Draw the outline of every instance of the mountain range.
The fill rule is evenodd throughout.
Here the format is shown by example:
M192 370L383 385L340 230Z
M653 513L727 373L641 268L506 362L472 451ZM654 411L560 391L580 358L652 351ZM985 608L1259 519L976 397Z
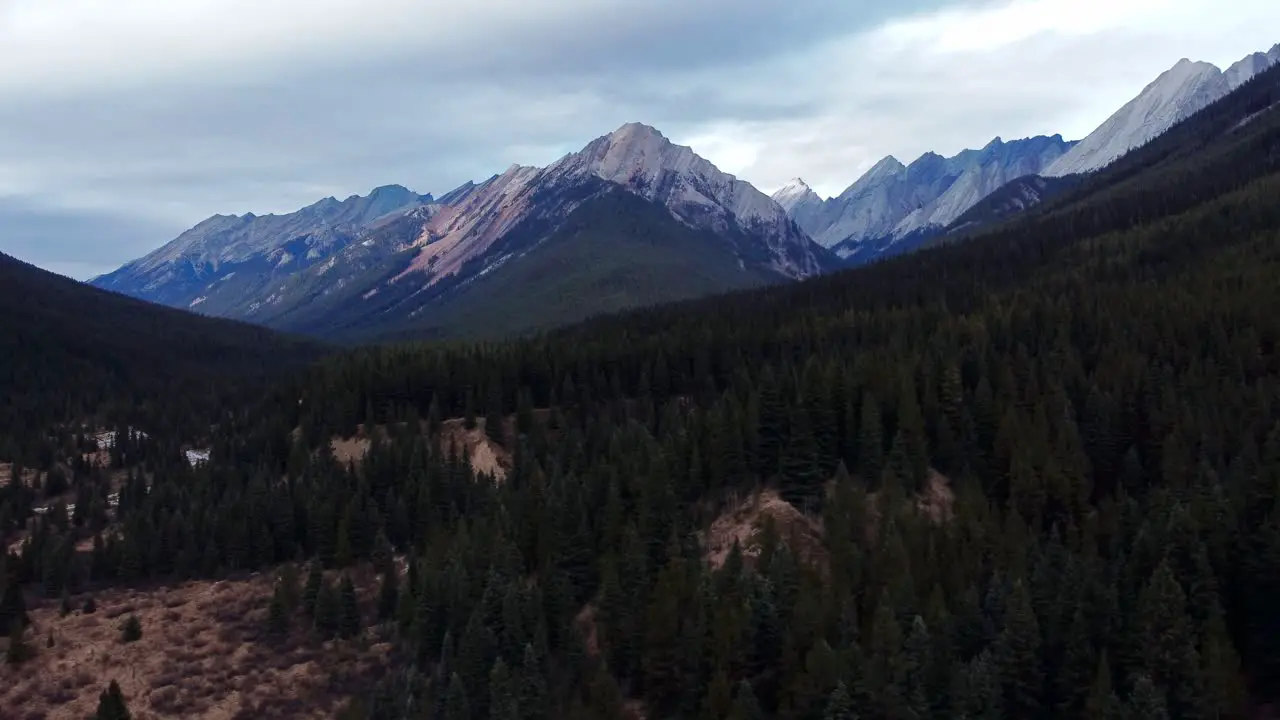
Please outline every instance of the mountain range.
M412 337L499 336L543 329L598 313L759 285L792 281L914 250L941 236L1014 216L1076 185L1075 176L1103 168L1280 62L1279 44L1267 53L1254 53L1223 71L1207 63L1179 61L1083 140L1067 141L1059 134L1007 141L997 137L985 146L946 157L929 151L908 165L888 155L838 195L824 200L798 177L770 197L643 123L627 124L544 167L514 166L481 182L468 182L436 198L392 184L342 201L330 197L288 215L218 215L205 220L153 253L89 282L98 287L171 306L326 338L356 341Z
M900 241L945 227L980 200L1015 178L1038 173L1074 147L1059 135L1006 142L998 137L981 150L966 150L948 159L930 151L907 166L891 156L885 158L838 196L824 201L798 178L772 196L813 239L842 257L856 262L907 248Z

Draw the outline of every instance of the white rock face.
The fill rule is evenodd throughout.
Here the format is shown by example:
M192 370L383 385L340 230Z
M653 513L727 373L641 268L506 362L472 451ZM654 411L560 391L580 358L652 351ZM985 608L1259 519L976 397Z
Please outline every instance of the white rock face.
M1069 152L1047 169L1044 174L1048 176L1062 176L1098 170L1167 131L1171 127L1236 89L1257 74L1280 62L1280 44L1267 53L1254 53L1235 63L1225 73L1210 63L1182 59L1144 88L1142 92L1113 115Z

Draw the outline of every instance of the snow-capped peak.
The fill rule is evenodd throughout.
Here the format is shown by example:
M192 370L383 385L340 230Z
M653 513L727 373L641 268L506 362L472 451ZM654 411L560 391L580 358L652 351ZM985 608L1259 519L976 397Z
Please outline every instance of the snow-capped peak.
M772 199L803 229L823 208L824 200L810 186L797 176L771 195Z
M803 179L797 177L792 179L772 194L771 198L789 212L793 206L801 201L811 197L822 200Z

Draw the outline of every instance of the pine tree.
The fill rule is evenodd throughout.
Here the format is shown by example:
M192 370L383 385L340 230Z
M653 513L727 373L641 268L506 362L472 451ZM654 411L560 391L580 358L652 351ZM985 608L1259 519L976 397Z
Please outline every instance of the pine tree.
M141 639L142 635L142 628L139 620L136 615L131 615L120 625L121 643L131 643Z
M302 591L296 564L291 562L285 564L281 569L278 581L278 586L281 590L282 600L286 610L290 613L297 611L302 601Z
M1006 711L1015 719L1038 717L1043 683L1043 667L1040 655L1041 636L1039 626L1031 604L1030 595L1021 581L1014 584L1005 620L1005 626L995 645L995 657L1003 688Z
M1170 715L1167 709L1164 694L1155 685L1150 677L1144 674L1138 677L1136 681L1124 714L1125 720L1169 720Z
M310 564L307 578L302 598L304 613L314 618L317 610L318 599L324 583L321 565L318 560L313 560Z
M484 430L489 439L500 445L504 443L504 416L501 396L496 394L489 400L487 411Z
M528 720L545 720L549 709L546 683L533 646L530 644L525 646L522 667L519 674L518 703L521 718Z
M108 689L101 693L94 720L131 720L131 716L120 688L116 680L111 680Z
M1139 630L1140 652L1144 668L1156 688L1163 688L1174 692L1172 711L1180 717L1199 712L1204 701L1199 688L1201 669L1190 621L1187 615L1185 594L1166 557L1157 567L1139 600L1141 626Z
M322 638L332 638L339 630L343 621L343 605L340 595L330 584L324 583L321 587L316 601L314 617L314 627Z
M1112 687L1111 670L1105 650L1100 656L1094 679L1085 701L1083 713L1084 718L1103 720L1118 720L1120 713L1120 705Z
M357 597L354 586L349 576L343 575L340 585L340 611L338 625L339 635L344 638L352 638L359 634L362 626Z
M765 720L766 716L758 701L752 686L748 681L743 680L738 683L729 720Z
M503 659L499 657L495 662L490 674L489 681L490 698L489 707L489 720L520 720L520 711L518 703L516 688L514 687L512 675Z
M875 396L866 393L863 398L858 440L858 471L862 478L869 483L877 483L883 470L884 454L883 437L884 429L879 402Z
M445 697L443 716L443 720L472 720L470 706L465 687L459 675L455 672L450 676Z
M852 699L849 692L844 683L840 682L832 692L827 705L825 720L857 720L858 716L854 709Z
M717 669L712 675L707 691L702 703L702 717L708 720L717 720L728 717L732 711L733 701L733 687L728 676L723 669Z
M268 609L268 632L279 637L288 633L289 613L281 585L277 582Z
M4 585L0 592L0 632L8 633L15 624L24 626L29 622L25 601L18 576L14 568L0 567L0 580Z
M30 646L26 643L25 634L26 628L23 624L15 622L10 624L5 660L8 665L17 665L29 659L32 654Z
M811 425L808 409L798 406L792 409L790 420L790 436L783 448L780 464L780 497L802 510L813 509L809 506L821 496L823 479L819 463L818 448Z
M398 572L393 565L383 575L379 591L378 608L378 619L385 622L395 617L400 594L398 584Z

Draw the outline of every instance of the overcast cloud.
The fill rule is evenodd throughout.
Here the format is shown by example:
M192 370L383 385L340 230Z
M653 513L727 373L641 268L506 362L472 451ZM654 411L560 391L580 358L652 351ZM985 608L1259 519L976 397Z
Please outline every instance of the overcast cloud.
M340 198L392 182L438 195L469 179L482 179L514 163L543 165L628 121L644 121L767 192L800 175L823 194L836 194L887 153L908 162L929 149L948 155L989 141L1055 133L1079 139L1182 56L1225 65L1280 41L1280 4L1272 0L833 0L449 0L0 0L0 251L74 277L87 278L140 256L212 213L287 212L331 194Z

